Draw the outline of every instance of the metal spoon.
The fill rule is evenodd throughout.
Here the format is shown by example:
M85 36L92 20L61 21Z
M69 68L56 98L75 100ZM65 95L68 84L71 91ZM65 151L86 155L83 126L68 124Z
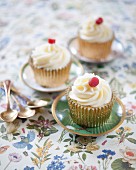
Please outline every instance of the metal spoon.
M51 104L51 101L39 100L34 100L32 101L24 95L19 92L13 85L13 83L11 86L11 90L19 96L23 98L27 101L27 104L29 108L35 109L46 106ZM0 81L0 86L2 86L2 84Z
M12 122L17 118L18 112L16 110L12 110L10 107L10 91L11 81L9 80L5 80L3 83L6 95L7 109L7 110L1 113L1 119L4 121L8 122Z
M32 101L24 95L22 94L12 85L11 90L21 97L25 99L27 102L28 107L34 109L46 106L52 103L50 101L38 100L34 100Z
M12 96L14 100L17 104L20 110L18 114L18 117L21 118L26 118L31 117L35 115L35 110L33 110L27 107L24 107L21 105L16 97L12 95Z

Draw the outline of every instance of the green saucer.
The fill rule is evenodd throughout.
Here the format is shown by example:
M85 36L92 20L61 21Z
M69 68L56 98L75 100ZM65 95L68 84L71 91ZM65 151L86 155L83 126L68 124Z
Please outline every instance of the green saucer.
M64 128L66 130L74 134L77 134L83 136L100 136L108 133L114 130L120 126L123 122L125 118L125 108L123 104L120 99L117 98L117 99L112 109L110 118L108 120L103 126L91 128L85 128L80 126L73 122L73 121L70 115L70 112L67 100L65 94L65 92L62 92L54 101L52 107L52 113L54 118L60 126Z

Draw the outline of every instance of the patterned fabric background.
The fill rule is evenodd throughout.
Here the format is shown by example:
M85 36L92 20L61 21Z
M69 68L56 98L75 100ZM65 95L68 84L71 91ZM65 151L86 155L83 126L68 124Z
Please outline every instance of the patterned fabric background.
M12 80L21 91L28 96L36 98L44 97L49 98L53 98L59 93L40 93L36 92L24 85L19 78L19 72L22 65L27 61L31 51L36 46L45 42L50 37L56 38L57 42L66 46L71 37L76 36L79 25L89 16L102 16L107 24L111 26L115 33L115 35L122 43L125 49L122 57L109 64L99 66L82 63L86 72L94 72L101 76L110 82L111 86L115 88L126 108L126 118L123 124L116 130L106 135L99 137L83 137L76 135L70 134L59 126L53 119L50 108L43 108L32 118L25 120L18 119L13 123L8 123L0 122L0 169L3 170L60 170L64 169L69 170L132 170L136 169L136 82L136 0L96 0L94 1L88 0L22 0L0 0L0 80L8 79ZM0 87L0 111L6 108L5 94L4 90ZM25 102L21 99L22 103Z

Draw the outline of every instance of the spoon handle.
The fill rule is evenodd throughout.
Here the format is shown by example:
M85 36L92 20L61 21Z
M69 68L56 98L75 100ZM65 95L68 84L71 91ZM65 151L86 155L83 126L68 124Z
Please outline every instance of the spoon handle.
M31 102L31 100L27 97L21 93L19 91L12 83L10 89L11 87L11 91L12 91L18 95L19 96L23 98L28 102ZM3 82L0 82L0 87L3 87Z
M7 107L7 111L10 107L10 93L11 81L9 80L5 80L3 83L5 91L6 97Z
M20 109L20 110L24 110L24 108L20 103L17 98L13 95L12 96L13 100L14 100Z
M13 85L12 83L11 90L19 96L25 99L25 100L29 102L30 101L32 101L30 99L18 91Z

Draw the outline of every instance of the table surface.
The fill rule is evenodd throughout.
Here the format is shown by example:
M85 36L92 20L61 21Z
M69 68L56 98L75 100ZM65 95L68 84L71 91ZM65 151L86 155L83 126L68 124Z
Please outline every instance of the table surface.
M0 80L11 79L20 90L24 94L33 98L39 98L44 97L53 99L60 93L39 93L29 88L23 84L19 78L19 72L22 64L26 62L32 49L38 45L44 43L50 37L57 39L57 42L66 46L70 38L74 37L77 33L78 25L89 16L102 16L115 32L115 36L124 44L124 53L121 58L117 59L113 62L105 65L100 66L82 63L86 72L93 72L105 78L115 89L126 108L127 117L121 126L109 134L98 137L83 137L76 135L70 134L53 121L53 118L49 108L41 108L33 118L23 120L18 119L13 123L8 123L0 122L0 170L46 170L60 170L64 169L75 170L132 170L136 169L136 113L136 27L136 0L97 0L93 1L75 0L64 1L60 0L53 1L44 0L40 1L36 0L24 0L20 1L14 0L1 0L0 5ZM4 109L6 106L4 89L0 88L0 110Z

